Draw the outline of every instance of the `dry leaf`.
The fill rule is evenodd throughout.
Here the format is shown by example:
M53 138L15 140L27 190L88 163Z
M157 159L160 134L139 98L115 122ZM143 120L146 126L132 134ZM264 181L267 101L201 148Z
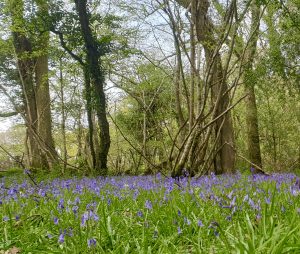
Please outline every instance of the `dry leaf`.
M14 246L14 247L11 248L5 251L4 250L0 250L0 254L16 254L21 253L21 250L18 248Z

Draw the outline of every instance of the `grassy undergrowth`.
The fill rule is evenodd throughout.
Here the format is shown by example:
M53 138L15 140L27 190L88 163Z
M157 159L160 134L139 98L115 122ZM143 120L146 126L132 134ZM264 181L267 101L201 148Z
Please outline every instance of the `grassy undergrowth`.
M245 176L239 175L218 177L213 175L195 179L182 178L178 181L160 176L74 178L39 181L37 187L29 180L15 180L10 177L0 178L0 251L16 247L22 253L279 253L300 253L300 181L294 174L279 174L271 176Z

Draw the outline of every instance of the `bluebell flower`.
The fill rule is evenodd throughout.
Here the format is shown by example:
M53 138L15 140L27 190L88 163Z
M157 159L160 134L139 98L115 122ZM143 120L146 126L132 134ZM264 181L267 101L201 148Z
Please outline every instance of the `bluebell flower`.
M92 238L87 240L88 246L89 248L94 247L95 247L97 242L96 243L96 239Z
M55 225L58 225L59 221L60 220L56 217L55 216L53 220Z
M178 234L182 234L182 231L179 225L177 229Z
M53 235L49 233L47 233L46 237L50 239L53 238Z
M200 220L198 220L197 224L199 227L203 227L204 225L202 221Z
M145 204L145 208L149 210L151 210L153 208L152 205L151 201L147 200L146 200Z
M87 221L89 217L89 213L88 212L84 212L84 213L81 218L81 226L85 226L86 222Z
M68 236L71 237L73 237L73 228L69 228Z
M299 190L300 190L300 178L297 178L294 186L296 188Z
M77 196L75 199L74 204L75 202L75 205L81 204L79 203L81 202L79 197Z
M142 211L139 210L137 213L138 218L139 217L143 217L143 215Z
M65 239L65 237L64 233L61 233L59 236L58 241L60 244L64 243Z
M72 210L74 214L77 214L79 207L76 205L72 207Z
M64 208L64 200L65 199L61 198L58 205L58 209L63 210Z
M231 216L228 216L227 215L226 220L231 221L232 219L232 217Z
M98 215L95 213L91 211L90 212L89 216L91 219L92 217L94 221L98 221L99 219Z
M184 217L184 220L185 224L190 225L191 223L191 222L188 218Z
M31 171L28 169L24 169L24 174L31 174Z

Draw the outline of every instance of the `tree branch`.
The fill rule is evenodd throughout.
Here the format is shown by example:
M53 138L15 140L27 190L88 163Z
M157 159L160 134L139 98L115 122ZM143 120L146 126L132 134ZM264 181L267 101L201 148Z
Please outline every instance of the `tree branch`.
M14 111L12 112L7 112L1 113L0 111L0 117L5 118L14 116L19 114L19 112Z
M52 29L54 30L50 30L55 34L58 35L60 42L60 43L62 47L72 58L80 63L80 65L85 66L85 64L81 58L77 55L74 53L73 52L67 45L64 39L63 33L59 31Z

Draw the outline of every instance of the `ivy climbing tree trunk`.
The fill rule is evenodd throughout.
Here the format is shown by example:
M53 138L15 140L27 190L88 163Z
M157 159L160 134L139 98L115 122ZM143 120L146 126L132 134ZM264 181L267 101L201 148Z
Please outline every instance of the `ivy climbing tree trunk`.
M75 0L76 10L78 14L81 30L82 36L84 40L85 46L87 65L88 70L90 74L91 82L93 87L95 104L95 109L98 121L100 132L99 138L100 146L98 157L99 165L96 165L96 168L100 170L100 173L104 175L107 174L107 158L110 146L110 140L109 125L106 114L106 97L104 92L105 76L103 67L101 61L101 56L105 53L100 51L96 39L93 35L90 26L89 14L87 8L87 0Z

